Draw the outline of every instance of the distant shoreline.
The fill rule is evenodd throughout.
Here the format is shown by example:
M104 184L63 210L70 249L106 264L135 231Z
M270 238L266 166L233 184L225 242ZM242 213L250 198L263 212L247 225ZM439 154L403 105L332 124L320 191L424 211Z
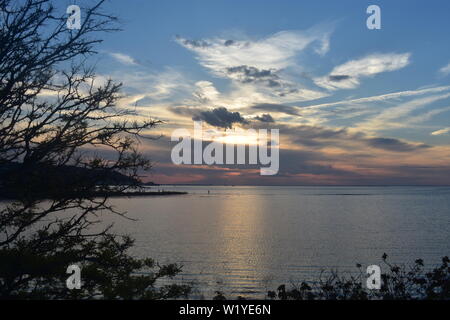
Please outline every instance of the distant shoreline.
M149 192L114 192L103 194L109 197L131 197L148 196L152 196L173 195L183 195L188 194L188 192L174 191L153 191Z
M247 184L249 185L244 184L240 185L236 184L235 185L231 184L156 184L155 186L161 186L159 187L166 186L183 187L187 186L218 187L450 187L450 185L255 185ZM146 185L147 187L151 187L153 185Z
M105 197L114 198L123 197L127 197L132 198L130 197L153 196L164 196L179 195L183 195L188 194L188 192L178 191L154 191L144 192L138 191L136 192L101 192L89 194L81 195L81 196L88 198ZM11 200L20 200L20 197L4 196L0 196L0 201ZM35 199L36 200L44 200L52 198L43 196ZM79 197L80 195L76 195Z

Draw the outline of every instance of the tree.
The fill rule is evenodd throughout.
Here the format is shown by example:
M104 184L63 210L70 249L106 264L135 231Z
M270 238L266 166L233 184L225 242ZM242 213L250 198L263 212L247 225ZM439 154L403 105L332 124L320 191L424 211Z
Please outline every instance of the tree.
M66 25L67 15L54 7L50 0L0 0L0 198L9 198L14 200L0 203L0 298L127 298L141 298L158 299L177 297L188 293L189 287L174 284L156 288L156 281L160 278L174 276L182 270L178 265L159 266L152 259L135 259L126 252L133 244L132 238L116 236L108 226L100 232L92 232L92 227L97 222L97 213L105 211L125 217L124 213L114 211L108 201L111 188L106 181L113 176L127 177L128 184L113 189L122 191L139 183L138 171L151 168L150 162L137 151L137 144L142 132L157 125L158 121L151 119L138 121L135 113L116 107L121 85L109 80L102 82L95 76L94 69L88 66L87 59L95 53L95 45L102 41L97 37L103 32L116 31L116 18L101 11L103 0L91 7L82 9L83 15L80 29L69 30ZM66 287L66 267L77 263L82 269L82 289L69 291ZM147 271L146 275L136 276L137 271Z

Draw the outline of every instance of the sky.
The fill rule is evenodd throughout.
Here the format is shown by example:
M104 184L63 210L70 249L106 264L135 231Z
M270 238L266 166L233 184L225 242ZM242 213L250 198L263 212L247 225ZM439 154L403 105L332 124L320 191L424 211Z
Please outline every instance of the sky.
M450 1L348 1L269 1L263 0L227 1L178 1L110 0L104 10L119 17L122 31L104 35L104 41L98 48L99 54L93 58L100 78L110 78L123 83L123 97L118 103L119 107L135 109L141 116L164 120L164 124L148 132L148 136L161 136L156 140L141 140L140 149L154 161L154 168L144 179L164 184L299 185L450 185L450 42L448 36L450 29ZM170 155L175 143L170 140L172 132L179 128L193 129L193 120L202 120L205 127L223 131L227 128L280 129L280 167L277 175L262 177L254 166L192 165L173 165ZM368 5L378 5L381 9L381 30L371 30L366 27Z

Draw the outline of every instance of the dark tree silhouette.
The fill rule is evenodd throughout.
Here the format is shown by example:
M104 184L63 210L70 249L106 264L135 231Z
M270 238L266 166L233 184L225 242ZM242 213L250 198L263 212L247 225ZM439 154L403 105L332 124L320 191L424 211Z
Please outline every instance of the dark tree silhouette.
M99 33L117 31L116 18L101 11L103 0L91 7L82 9L81 29L69 30L66 25L67 15L54 7L50 0L0 0L0 198L10 200L0 202L0 297L40 299L59 298L139 298L160 299L177 297L188 293L189 287L176 285L156 286L156 281L161 278L174 276L182 270L176 265L159 266L149 259L135 259L126 252L134 244L132 239L113 234L110 225L99 232L92 231L100 212L123 215L108 204L111 180L118 177L121 183L116 183L115 193L138 184L138 170L150 168L150 162L137 151L138 138L143 131L157 125L158 121L151 119L137 122L135 113L116 107L120 86L109 79L100 84L93 69L87 65L87 60L94 52L95 45L100 42ZM69 291L66 286L66 267L77 263L82 269L82 289ZM107 159L89 151L93 149L109 155Z

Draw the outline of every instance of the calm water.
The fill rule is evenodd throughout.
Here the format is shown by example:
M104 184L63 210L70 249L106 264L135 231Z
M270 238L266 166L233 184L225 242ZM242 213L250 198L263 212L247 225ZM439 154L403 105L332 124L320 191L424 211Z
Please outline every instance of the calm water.
M381 256L385 251L395 263L406 263L422 257L429 264L439 263L440 257L450 254L450 187L202 187L178 187L164 186L157 189L189 191L188 195L164 197L148 197L112 200L119 210L127 210L130 217L138 219L136 223L116 218L116 231L133 235L137 240L134 254L154 258L161 262L178 262L184 265L181 281L195 281L198 296L210 297L215 290L221 290L231 297L243 296L261 298L268 289L276 289L279 284L316 279L321 270L337 268L342 271L356 271L355 264L381 264Z

